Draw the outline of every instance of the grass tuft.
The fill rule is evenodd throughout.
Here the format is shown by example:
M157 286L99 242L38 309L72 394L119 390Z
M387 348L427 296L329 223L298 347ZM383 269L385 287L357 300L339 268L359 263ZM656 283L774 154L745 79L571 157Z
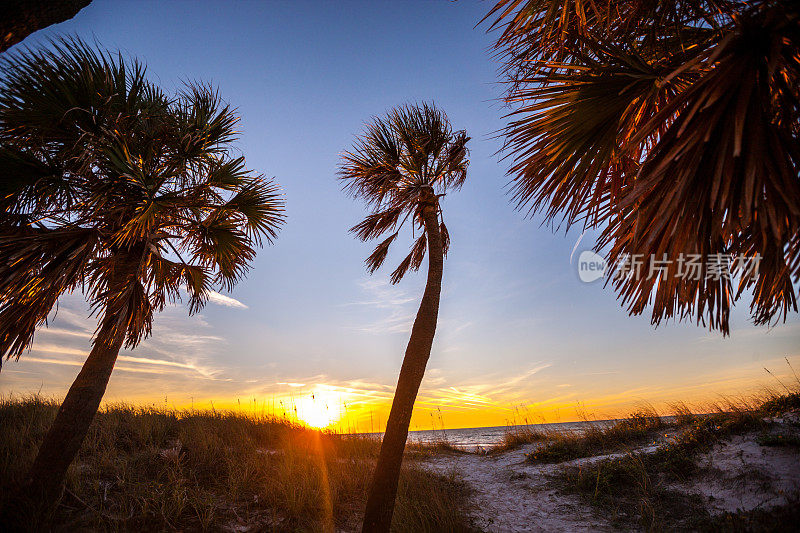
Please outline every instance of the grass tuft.
M782 413L796 409L800 409L800 392L793 392L783 395L774 395L762 404L761 409L767 413L773 415Z
M589 425L582 432L564 432L554 431L544 434L545 444L527 455L527 461L535 463L558 463L620 450L632 445L638 445L653 439L666 425L662 418L651 408L644 408L633 413L626 418L607 424L597 422Z

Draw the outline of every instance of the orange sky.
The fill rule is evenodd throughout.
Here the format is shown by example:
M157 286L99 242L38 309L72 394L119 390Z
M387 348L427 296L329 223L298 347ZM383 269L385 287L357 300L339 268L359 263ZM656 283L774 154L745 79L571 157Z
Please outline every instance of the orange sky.
M411 426L412 430L509 425L515 423L567 422L583 418L604 419L619 417L647 403L666 415L672 402L685 401L701 412L709 402L761 394L768 389L779 391L798 382L782 356L759 359L727 369L723 376L713 370L686 375L691 369L684 368L677 381L667 382L665 368L677 364L653 362L651 372L632 367L629 374L614 372L596 372L580 376L574 373L572 383L550 363L534 365L522 373L511 375L496 374L470 379L453 386L438 368L429 371L417 401ZM222 377L214 370L190 363L180 363L141 356L123 355L119 361L106 396L106 403L122 402L182 409L187 408L229 410L258 415L273 415L340 432L366 432L382 430L388 415L392 393L391 385L355 380L349 381L333 380L321 375L290 381L266 382ZM61 347L43 342L18 362L7 362L3 369L3 395L39 392L60 397L79 368L86 351ZM800 368L799 354L788 358L796 368ZM55 329L51 334L62 335L62 331Z
M679 385L645 383L627 390L617 391L599 386L595 395L582 398L580 394L559 392L559 387L542 383L541 399L535 401L537 390L525 390L528 401L518 402L521 390L503 390L494 395L492 383L446 388L423 387L416 405L411 426L412 430L449 429L531 423L565 422L583 419L605 419L623 416L644 405L652 406L663 414L670 414L670 404L681 400L700 412L706 410L711 403L732 399L746 399L764 394L768 389L779 392L784 389L780 382L789 386L797 382L786 362L779 358L770 362L774 377L767 374L760 362L744 366L740 371L723 378L700 376ZM242 398L235 401L219 399L214 402L214 407L258 414L269 413L296 419L315 427L323 427L342 432L359 432L378 431L387 420L391 399L391 390L366 383L332 384L322 382L286 384L290 392L285 389L274 396ZM194 407L211 407L210 401L194 399ZM793 357L795 368L800 367L800 357ZM171 404L181 407L191 406L179 401Z

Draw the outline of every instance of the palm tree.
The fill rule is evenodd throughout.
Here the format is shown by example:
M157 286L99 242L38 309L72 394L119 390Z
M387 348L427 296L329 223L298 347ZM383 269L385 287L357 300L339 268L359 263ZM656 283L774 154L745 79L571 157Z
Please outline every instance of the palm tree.
M390 233L366 260L367 269L372 273L382 265L392 244L407 220L420 232L409 253L391 275L391 283L398 283L409 270L418 270L428 251L428 275L425 289L406 350L378 460L369 491L363 526L365 532L385 532L390 528L403 454L414 404L430 354L436 328L444 261L449 245L449 236L441 214L440 198L448 191L459 189L465 180L468 165L466 144L469 139L464 131L454 132L444 112L432 105L405 105L394 109L382 118L376 118L367 126L363 135L357 138L351 151L345 152L339 172L346 191L355 198L364 200L371 212L363 221L350 230L363 242Z
M80 10L89 5L92 0L6 0L0 8L0 53L25 39L29 34L44 28L73 18Z
M653 325L671 317L690 318L728 334L730 308L745 290L753 293L751 311L755 324L769 324L798 309L794 285L800 278L800 102L800 10L795 2L782 1L739 2L728 0L614 0L608 1L502 0L486 15L501 32L496 44L508 85L507 101L513 107L505 134L514 198L519 208L544 212L547 221L561 216L566 223L602 230L596 249L605 252L609 264L620 274L633 256L644 257L643 271L648 272L662 260L677 264L684 257L714 258L730 267L731 276L716 277L705 260L701 276L615 276L612 284L631 314L641 314L651 304ZM740 282L735 290L730 278L738 276Z
M214 285L230 290L245 273L263 238L271 242L283 220L283 201L274 184L246 169L243 157L231 154L237 117L212 88L190 85L171 98L146 79L143 65L91 48L75 38L54 42L49 50L21 51L3 59L0 87L0 166L3 170L0 228L0 356L17 358L32 345L35 330L44 323L61 294L81 288L99 320L91 352L67 394L29 472L32 498L50 506L58 497L65 473L80 447L101 400L121 346L132 348L150 334L154 314L186 291L190 314L203 307Z

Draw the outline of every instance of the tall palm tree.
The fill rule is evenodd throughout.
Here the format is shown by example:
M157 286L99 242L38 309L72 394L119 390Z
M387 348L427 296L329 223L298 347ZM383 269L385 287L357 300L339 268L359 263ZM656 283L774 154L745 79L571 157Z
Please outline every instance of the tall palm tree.
M369 491L363 526L365 532L388 532L391 522L403 454L414 404L430 354L436 328L444 261L449 245L449 236L441 214L440 198L449 191L459 189L465 180L468 166L466 143L470 140L465 131L454 132L445 114L434 105L420 104L397 107L384 117L374 119L355 142L351 151L345 152L339 172L346 191L355 198L364 200L371 212L363 221L350 230L363 242L390 233L365 261L370 274L375 272L385 261L390 247L407 221L421 232L409 252L390 276L391 282L398 283L409 270L418 271L428 251L428 271L427 282L405 354L378 460Z
M21 51L2 59L0 87L0 168L3 175L0 196L0 356L17 358L32 345L35 330L44 323L61 294L82 288L99 320L91 352L66 396L29 472L33 498L47 505L58 498L65 472L79 449L102 398L121 347L133 348L150 333L154 313L186 293L191 314L204 306L212 287L220 285L229 290L246 272L263 238L271 242L283 220L283 202L275 184L245 169L244 158L231 153L238 118L210 87L188 86L176 96L168 96L146 79L143 65L93 49L75 38L53 42L49 50Z
M800 10L794 1L671 0L655 2L648 0L502 0L486 15L500 32L496 45L509 86L507 98L513 109L505 133L507 154L512 158L512 190L519 207L602 231L596 249L605 253L609 264L619 274L637 254L644 259L643 272L659 266L656 261L680 262L682 257L711 258L730 266L731 276L718 277L704 260L701 276L614 276L612 284L631 314L641 314L651 305L653 325L671 317L690 318L728 334L730 308L745 290L753 293L751 312L756 324L769 324L798 309L794 285L800 278L800 78ZM739 276L738 288L734 288L730 278Z

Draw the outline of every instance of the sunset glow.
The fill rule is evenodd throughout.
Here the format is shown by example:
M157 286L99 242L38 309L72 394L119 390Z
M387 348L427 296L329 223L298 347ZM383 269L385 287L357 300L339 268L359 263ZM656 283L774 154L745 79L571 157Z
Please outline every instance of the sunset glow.
M339 399L330 394L322 392L319 389L296 400L297 418L303 423L311 427L322 429L329 428L335 425L341 418L341 410L338 403Z
M432 3L417 11L400 2L364 7L319 4L313 10L287 4L240 4L222 17L226 30L248 38L210 42L197 30L219 22L206 8L187 9L183 3L94 2L73 19L30 35L25 46L45 45L57 34L74 34L146 60L148 75L168 85L191 78L213 82L237 111L240 148L249 167L278 181L287 200L287 224L274 245L260 249L244 279L230 293L218 287L200 313L189 317L185 300L168 305L154 320L152 335L133 350L120 352L103 402L222 410L278 417L336 431L379 432L386 423L399 369L425 283L424 272L410 273L398 284L392 284L386 267L370 276L363 264L371 249L346 231L365 216L364 206L345 198L335 177L338 158L367 120L402 102L436 100L455 125L471 134L469 178L462 189L441 199L452 243L446 262L436 336L412 418L411 429L451 428L577 420L584 412L600 419L623 415L644 401L661 408L678 399L700 404L723 394L746 394L781 385L764 371L765 366L785 383L793 379L784 359L800 359L800 323L796 314L770 328L752 326L746 298L732 310L729 338L690 323L666 322L654 329L648 316L630 317L609 286L580 282L577 260L599 235L575 229L555 233L513 208L505 189L507 165L495 157L503 142L492 134L505 126L496 62L486 54L496 38L474 27L487 14L483 3ZM36 393L62 399L88 356L97 321L79 290L62 296L46 327L39 328L30 350L2 364L0 394L8 397ZM419 233L408 232L394 246L406 248ZM398 250L387 258L393 269L404 255ZM296 29L315 27L315 40ZM407 28L426 38L407 40ZM436 49L436 61L418 62ZM320 79L334 89L321 89Z

